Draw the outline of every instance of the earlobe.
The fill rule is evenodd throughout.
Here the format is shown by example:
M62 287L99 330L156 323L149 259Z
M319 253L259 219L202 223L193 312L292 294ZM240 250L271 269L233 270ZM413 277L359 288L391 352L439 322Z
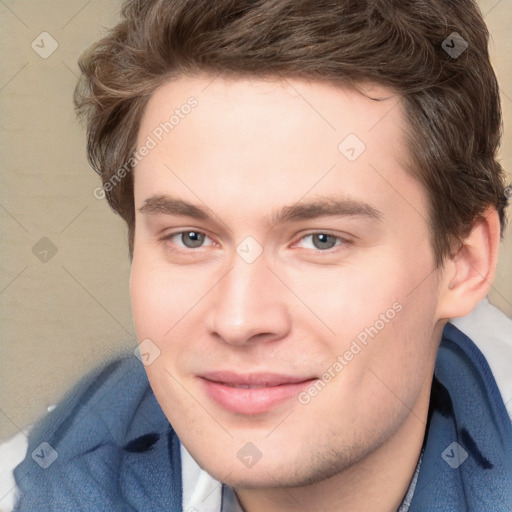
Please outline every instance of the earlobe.
M438 318L443 320L468 315L480 300L488 294L495 275L500 238L500 224L498 212L494 209L488 209L482 218L476 221L467 237L463 241L457 253L447 258L445 262L444 276L440 284L440 296L438 304Z

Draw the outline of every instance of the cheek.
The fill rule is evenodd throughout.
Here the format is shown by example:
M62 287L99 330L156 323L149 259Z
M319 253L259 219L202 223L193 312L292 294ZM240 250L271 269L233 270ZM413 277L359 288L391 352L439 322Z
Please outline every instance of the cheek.
M376 262L372 260L352 265L321 267L305 272L300 270L286 271L285 279L301 302L297 307L304 309L304 303L310 310L306 317L311 317L312 312L327 328L324 334L328 336L330 330L333 338L347 340L356 336L365 329L377 323L381 327L381 315L386 315L385 320L393 319L396 315L396 303L404 299L404 290L408 289L407 276L392 266L385 267L382 261ZM304 312L299 316L297 311L295 318L300 319Z
M186 295L191 293L190 288L180 285L179 273L172 273L153 260L148 253L142 256L134 250L130 278L130 291L133 321L139 343L146 343L149 339L158 349L158 355L145 369L155 395L162 406L168 418L174 420L174 411L178 409L182 412L187 411L191 406L189 398L177 382L182 377L179 371L179 361L185 351L188 339L186 327L187 312L191 309ZM173 399L170 407L168 403L170 395ZM154 349L150 353L155 354Z
M194 279L185 271L170 268L169 265L147 255L139 255L143 250L139 251L135 250L130 275L130 291L133 319L138 339L147 338L161 340L168 336L172 330L182 322L200 299L204 289L200 285L201 279L198 274Z
M436 348L431 336L433 308L416 300L403 301L388 312L388 317L383 320L373 321L374 317L380 313L386 314L386 309L378 307L366 314L368 320L347 317L345 325L347 330L358 333L354 336L337 336L331 347L329 358L324 362L325 379L329 379L329 383L316 389L309 389L298 399L304 404L302 422L309 428L314 428L318 418L324 418L323 428L341 441L347 442L344 436L353 435L351 442L364 444L373 439L377 439L400 424L410 412L415 410L418 399L429 385ZM337 328L345 329L340 321Z
M159 307L164 307L161 302L164 295L164 287L155 287L155 273L145 261L134 253L134 258L132 264L130 278L130 291L132 314L136 332L139 341L146 338L154 339L158 339L158 332L157 327L160 314Z
M429 268L410 265L405 260L394 257L394 264L386 264L385 258L361 268L340 269L337 276L333 271L323 278L303 282L301 293L309 299L317 315L333 332L322 336L324 343L322 358L326 370L342 377L334 379L333 389L339 385L343 393L348 390L368 404L368 397L374 397L377 402L390 393L385 385L406 397L416 396L431 366L425 363L435 360L435 336L433 330L436 301L436 292L432 277L425 279ZM318 289L328 290L322 293Z

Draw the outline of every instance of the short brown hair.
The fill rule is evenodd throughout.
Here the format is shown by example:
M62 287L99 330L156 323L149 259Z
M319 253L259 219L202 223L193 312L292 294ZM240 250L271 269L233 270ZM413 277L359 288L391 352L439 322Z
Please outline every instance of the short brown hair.
M489 34L478 6L471 0L412 0L407 2L376 0L129 0L123 4L121 22L80 57L79 63L82 75L75 91L75 105L78 115L86 121L88 136L88 159L105 184L127 163L134 152L141 118L148 100L156 88L172 78L202 72L243 77L291 77L350 84L368 81L391 88L403 99L410 129L406 136L412 165L410 170L424 186L429 198L429 221L433 250L438 266L451 251L453 242L462 239L490 206L498 210L503 230L505 222L505 173L496 158L502 130L499 90L488 52ZM118 185L105 190L109 205L128 223L130 257L133 253L135 225L132 172L128 172ZM449 52L455 40L463 51L459 56Z

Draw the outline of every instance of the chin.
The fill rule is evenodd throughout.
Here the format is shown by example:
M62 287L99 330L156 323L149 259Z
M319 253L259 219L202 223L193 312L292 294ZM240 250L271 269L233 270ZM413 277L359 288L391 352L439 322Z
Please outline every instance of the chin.
M233 457L224 457L219 454L206 460L202 457L196 458L195 453L190 452L200 466L214 478L219 481L233 487L243 489L271 488L282 487L291 488L309 486L330 478L344 471L364 457L365 453L361 453L359 457L352 453L331 453L329 457L327 454L310 454L306 459L303 453L280 453L272 458L264 456L251 467L246 467L237 457L237 450L232 450Z

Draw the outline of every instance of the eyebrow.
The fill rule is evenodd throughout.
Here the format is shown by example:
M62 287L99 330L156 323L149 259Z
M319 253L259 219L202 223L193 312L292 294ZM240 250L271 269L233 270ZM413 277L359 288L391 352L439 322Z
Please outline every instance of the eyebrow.
M330 197L325 197L311 202L298 203L291 206L286 206L272 215L270 224L274 226L280 223L295 221L314 219L318 217L329 216L341 216L350 217L355 216L366 217L375 220L382 220L382 213L368 204L364 202L348 198Z
M345 197L332 196L322 198L308 202L301 202L290 206L286 206L272 213L269 218L268 224L272 227L282 223L313 219L326 216L364 217L378 221L382 220L382 212L364 202ZM168 195L155 195L146 199L143 206L138 209L141 214L161 214L186 216L197 220L214 221L209 209Z
M146 199L143 206L138 211L143 214L156 214L179 215L187 216L199 220L210 220L211 216L206 209L200 206L191 204L189 202L166 195L155 195Z

